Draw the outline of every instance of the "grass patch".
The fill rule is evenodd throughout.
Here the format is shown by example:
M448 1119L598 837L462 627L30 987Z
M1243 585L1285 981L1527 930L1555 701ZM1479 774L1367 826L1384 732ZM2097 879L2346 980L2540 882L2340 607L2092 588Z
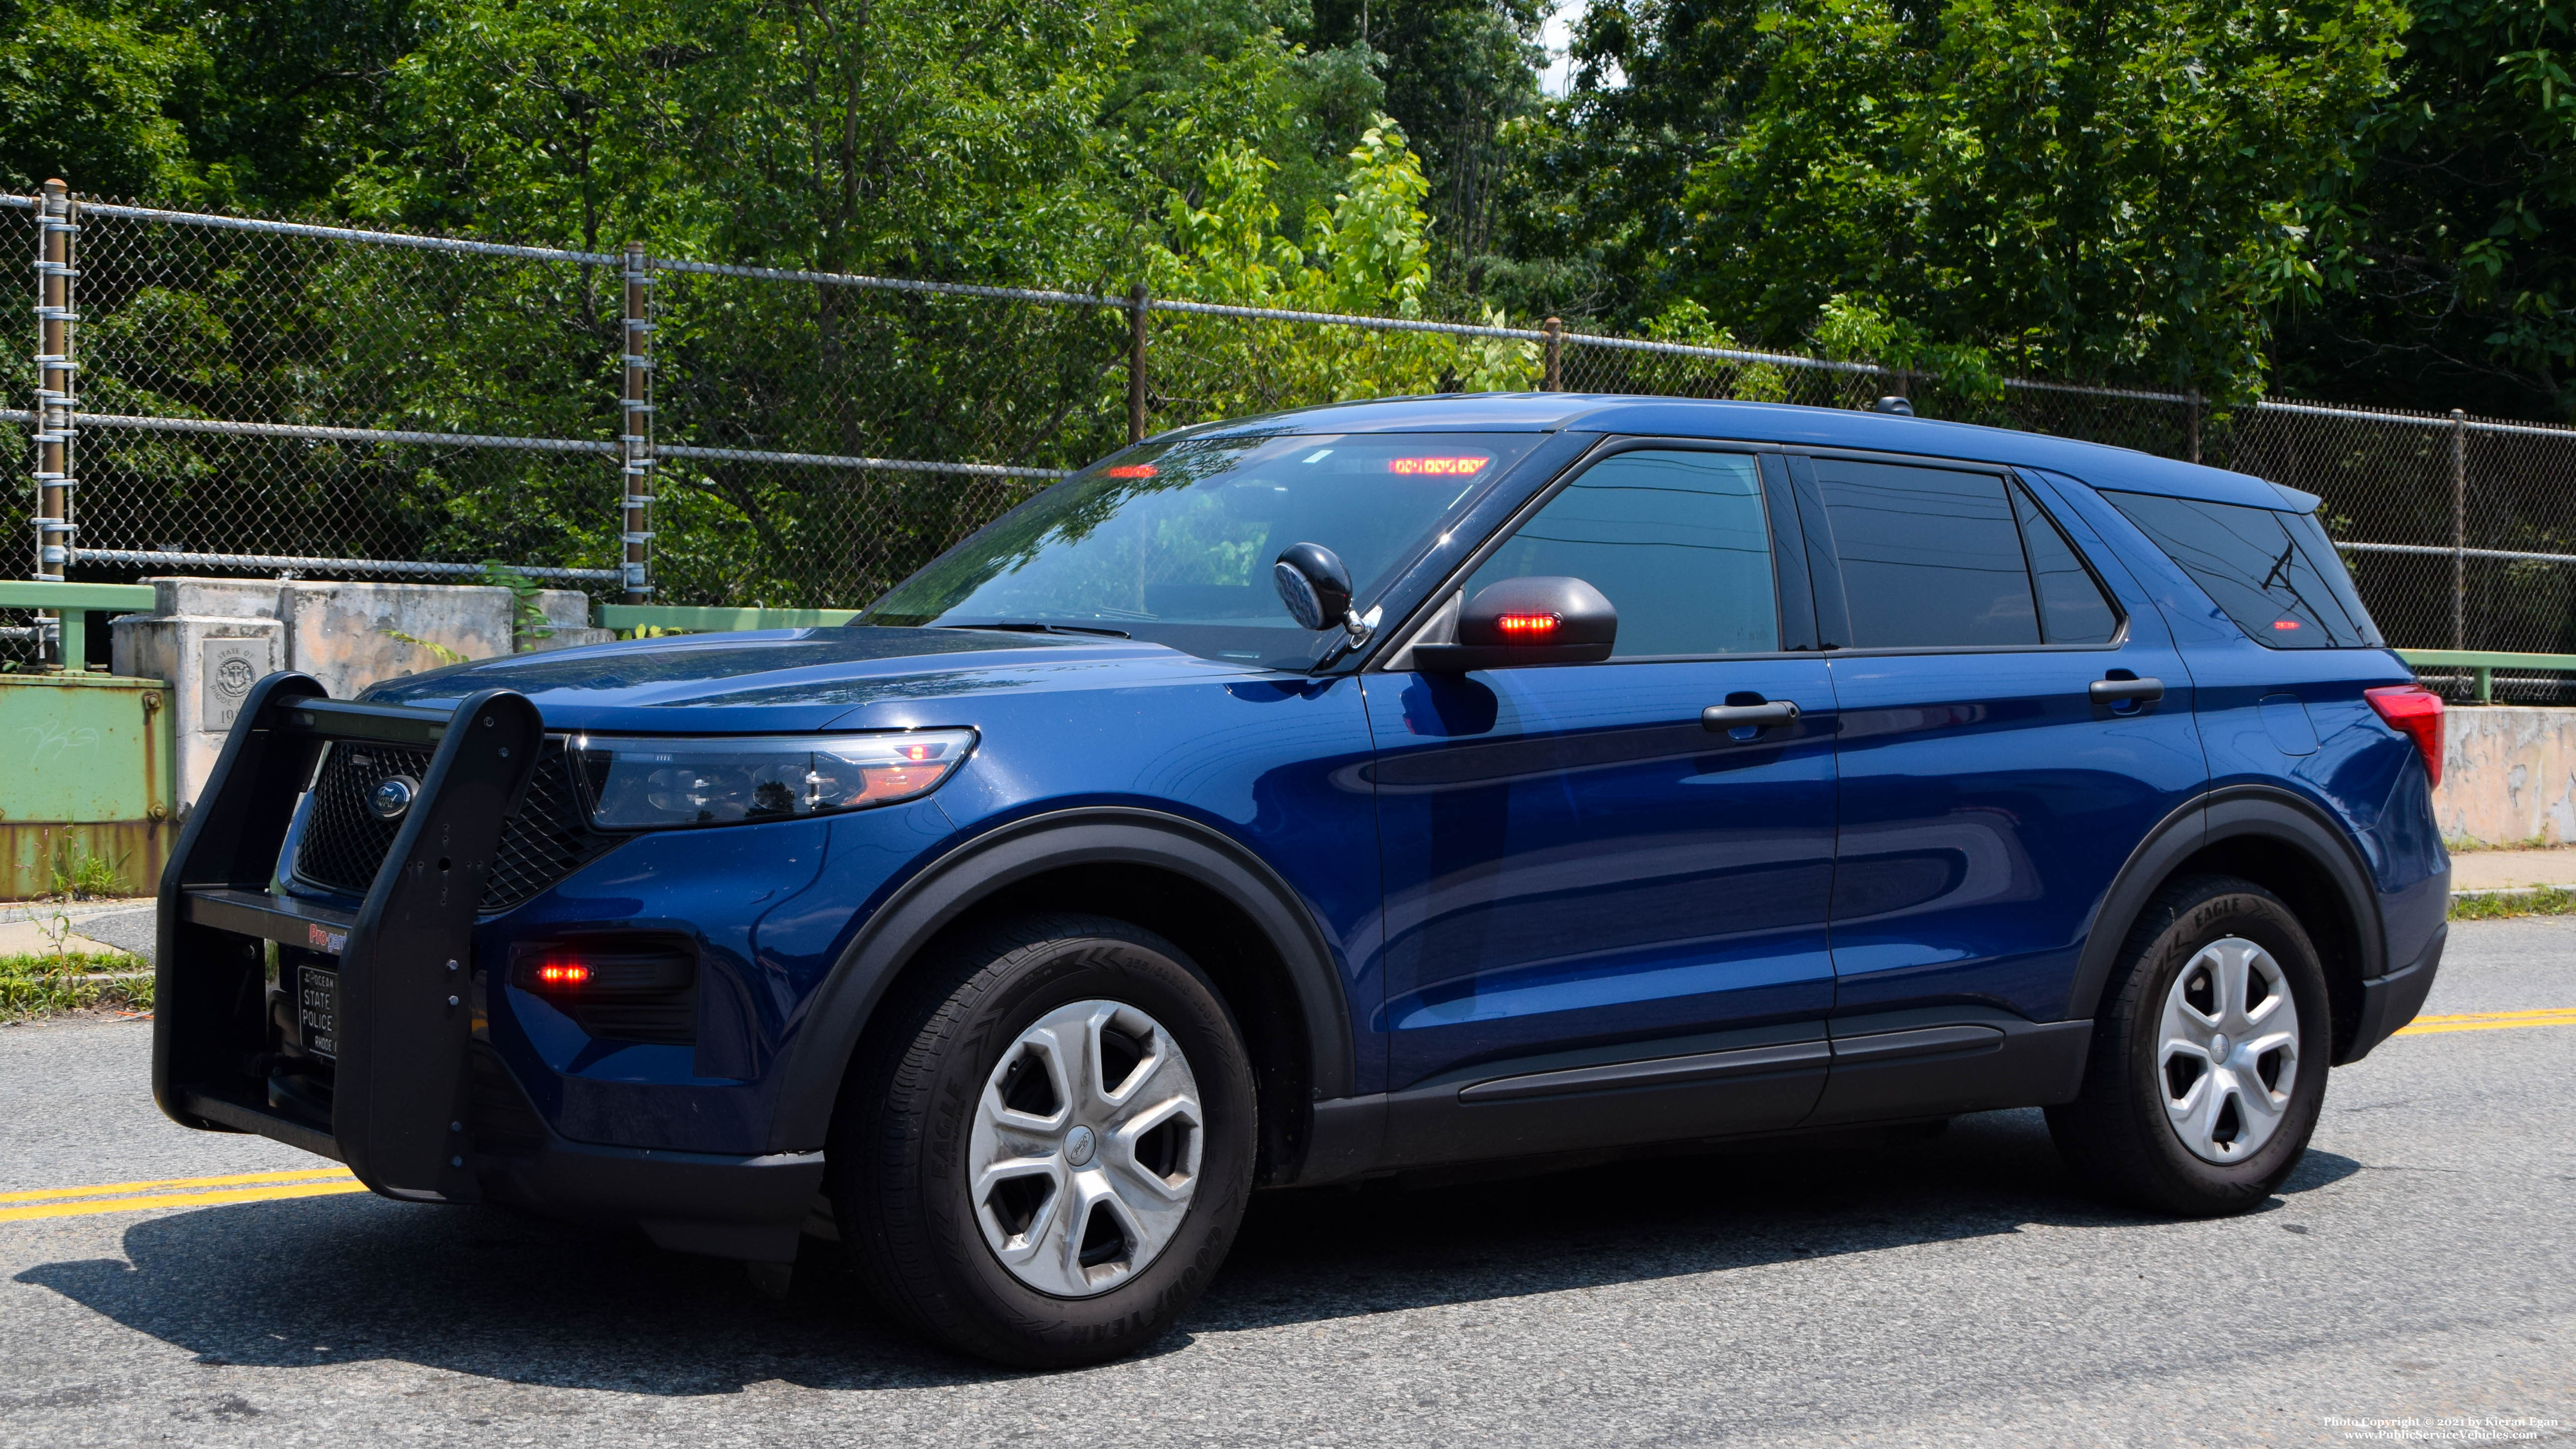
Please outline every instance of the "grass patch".
M0 1020L13 1021L44 1015L84 1009L148 1011L153 1007L154 983L149 968L138 958L121 953L49 953L0 957Z
M2454 921L2509 918L2522 916L2576 914L2576 891L2557 887L2540 887L2524 890L2502 890L2469 895L2454 895L2450 902L2449 919Z
M59 836L54 840L49 865L50 897L63 902L120 897L129 894L124 878L125 855L109 858L93 854L85 842Z

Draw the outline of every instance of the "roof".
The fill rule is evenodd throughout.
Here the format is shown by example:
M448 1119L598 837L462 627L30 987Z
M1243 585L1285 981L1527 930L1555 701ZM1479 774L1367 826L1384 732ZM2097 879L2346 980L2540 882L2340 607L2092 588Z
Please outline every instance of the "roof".
M2316 497L2248 475L2112 446L2028 432L1926 418L1788 404L1570 393L1493 393L1444 395L1339 403L1209 425L1191 431L1200 436L1285 429L1299 433L1384 433L1452 431L1534 432L1573 431L1700 438L1919 454L2051 471L2096 487L2299 511L2315 507Z

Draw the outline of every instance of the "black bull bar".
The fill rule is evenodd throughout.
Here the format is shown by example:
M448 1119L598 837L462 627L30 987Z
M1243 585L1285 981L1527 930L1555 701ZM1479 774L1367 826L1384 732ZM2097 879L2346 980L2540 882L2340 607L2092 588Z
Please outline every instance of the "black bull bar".
M259 1133L344 1162L367 1187L392 1197L469 1202L481 1196L462 1129L470 1117L468 1056L478 1010L471 936L505 823L526 793L544 736L538 709L514 690L476 692L450 712L333 701L311 676L282 671L253 686L165 870L159 887L152 1087L159 1107L183 1126ZM294 810L324 746L336 739L431 749L431 762L374 882L354 914L270 891ZM293 948L298 961L329 959L338 976L337 1047L324 1121L315 1097L280 1099L268 985L275 946Z

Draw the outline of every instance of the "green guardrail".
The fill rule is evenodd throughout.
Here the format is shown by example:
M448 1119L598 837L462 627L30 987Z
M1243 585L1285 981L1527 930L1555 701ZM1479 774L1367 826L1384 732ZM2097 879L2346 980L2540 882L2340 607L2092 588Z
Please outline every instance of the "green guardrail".
M2475 683L2475 699L2482 704L2491 703L2493 696L2493 675L2499 670L2550 672L2576 672L2576 655L2464 650L2398 649L2396 653L2412 668L2465 668L2472 672Z
M840 625L855 617L859 611L851 609L783 609L611 604L598 607L599 626L623 632L650 629L684 632L723 632Z
M125 613L152 610L156 605L156 591L152 586L54 582L37 580L0 580L0 608L58 610L60 621L61 655L72 672L85 671L88 617L92 612Z

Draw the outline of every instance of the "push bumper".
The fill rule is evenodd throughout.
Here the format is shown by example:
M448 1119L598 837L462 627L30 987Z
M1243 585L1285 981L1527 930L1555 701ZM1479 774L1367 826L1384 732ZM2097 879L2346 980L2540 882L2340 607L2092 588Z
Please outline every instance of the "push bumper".
M410 1199L459 1201L477 1198L468 1139L466 1056L478 1015L471 932L505 821L524 796L543 735L537 709L514 691L481 691L450 713L333 702L310 676L281 672L255 685L164 873L159 894L153 1089L163 1111L185 1125L255 1132L342 1160L375 1192ZM337 740L428 749L431 761L365 898L354 913L270 892L292 814L325 746Z
M789 1259L822 1181L821 1153L742 1158L569 1143L542 1121L485 1039L485 995L499 984L474 958L473 927L506 822L525 796L544 736L537 709L511 690L478 692L450 712L333 702L310 676L282 672L255 685L162 877L159 900L152 1090L164 1113L186 1126L259 1134L346 1163L365 1186L390 1197L423 1201L505 1200L555 1216L638 1224L667 1247L756 1259ZM427 749L431 760L371 886L355 912L271 892L293 813L325 746L337 741Z
M2335 1064L2341 1065L2359 1061L2378 1045L2415 1018L2432 988L2447 938L2447 925L2438 928L2416 962L2361 983L2361 999L2352 1041Z

